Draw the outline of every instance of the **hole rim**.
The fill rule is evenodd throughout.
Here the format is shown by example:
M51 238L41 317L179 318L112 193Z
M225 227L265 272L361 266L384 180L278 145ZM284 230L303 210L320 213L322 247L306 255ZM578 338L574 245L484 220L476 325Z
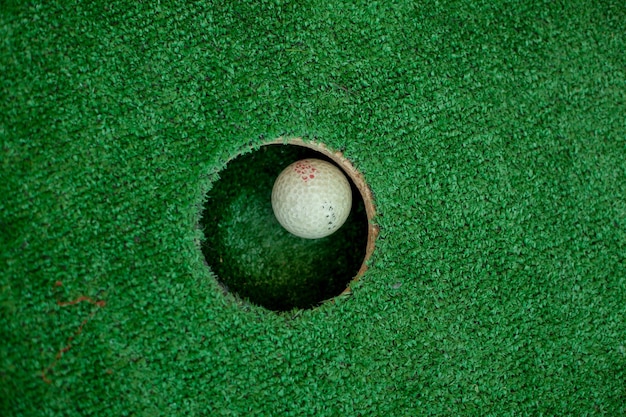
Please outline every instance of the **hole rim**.
M344 173L348 176L360 194L364 204L368 226L366 246L364 256L360 266L356 273L348 282L345 289L340 293L327 300L320 301L317 307L307 308L314 309L329 303L334 303L337 298L348 296L352 294L351 286L359 281L368 269L368 263L375 249L375 243L380 231L379 227L374 221L376 214L376 207L373 194L362 173L356 169L350 160L344 156L343 152L339 151L334 151L322 142L315 140L306 140L302 137L289 137L280 136L271 140L266 140L258 144L249 144L227 160L220 171L224 169L234 160L252 151L256 151L266 146L279 145L304 147L320 153L331 160L342 169ZM203 253L204 265L212 269ZM222 281L216 276L218 283ZM230 293L230 290L225 290Z

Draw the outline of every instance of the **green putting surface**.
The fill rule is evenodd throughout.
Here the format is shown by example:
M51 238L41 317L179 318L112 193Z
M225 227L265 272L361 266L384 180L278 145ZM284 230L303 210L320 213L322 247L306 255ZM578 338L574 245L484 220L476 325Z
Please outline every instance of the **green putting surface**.
M0 416L357 415L625 415L626 407L626 6L619 0L555 2L467 1L328 2L314 0L230 2L1 2L0 15ZM209 200L240 153L252 156L277 137L301 137L343 152L369 183L375 198L380 235L368 269L348 295L314 308L273 311L225 290L203 256L203 247L239 247L255 253L257 235L217 242L203 232L224 215L216 200ZM236 280L255 270L234 263L224 266ZM265 260L250 256L253 269ZM282 274L276 268L263 282Z

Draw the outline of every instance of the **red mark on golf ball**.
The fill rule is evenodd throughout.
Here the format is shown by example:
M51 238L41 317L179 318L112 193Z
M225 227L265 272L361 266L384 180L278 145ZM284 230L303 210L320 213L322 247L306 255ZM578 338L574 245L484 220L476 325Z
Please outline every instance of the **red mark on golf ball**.
M315 173L319 170L314 166L307 160L303 160L295 163L294 168L294 172L300 176L302 180L306 182L310 179L315 179Z

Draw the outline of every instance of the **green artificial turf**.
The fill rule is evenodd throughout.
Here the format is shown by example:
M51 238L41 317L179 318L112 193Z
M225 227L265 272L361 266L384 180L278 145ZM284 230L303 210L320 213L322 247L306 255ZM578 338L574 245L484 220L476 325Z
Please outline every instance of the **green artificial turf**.
M357 415L626 415L626 34L624 1L431 1L345 2L269 0L230 2L108 2L3 1L0 11L0 416ZM380 234L366 274L352 288L352 295L314 308L275 312L227 292L204 262L202 220L216 215L203 209L230 159L282 136L315 140L343 153L365 177L374 193Z

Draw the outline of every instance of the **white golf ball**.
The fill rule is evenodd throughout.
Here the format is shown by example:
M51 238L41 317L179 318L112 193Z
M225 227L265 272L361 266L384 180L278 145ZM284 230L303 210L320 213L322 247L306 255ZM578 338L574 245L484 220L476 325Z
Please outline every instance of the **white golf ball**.
M271 199L274 213L278 221L287 231L302 238L313 239L329 236L342 226L350 213L352 202L352 192L348 181L340 169L328 162L317 159L304 159L293 163L283 170L274 183Z

